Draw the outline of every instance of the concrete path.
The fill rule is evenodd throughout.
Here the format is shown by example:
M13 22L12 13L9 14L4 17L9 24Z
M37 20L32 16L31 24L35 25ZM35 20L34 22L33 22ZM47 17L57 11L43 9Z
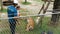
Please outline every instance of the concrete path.
M40 10L42 6L43 2L39 2L31 0L27 0L32 3L29 5L24 5L20 3L19 3L22 9L23 8L25 9L28 10L28 15L33 15L38 14L38 13ZM51 3L48 9L48 10L52 10L53 6L53 3ZM50 12L46 12L46 14L52 13ZM7 14L5 12L6 16L7 18ZM18 1L21 2L20 0ZM50 14L49 16L51 16ZM1 15L1 14L0 13L0 15Z
M38 14L38 13L42 6L43 2L39 2L31 0L27 0L32 3L29 5L24 5L20 3L21 8L24 8L30 12L28 14L32 15L31 14L33 15ZM52 10L53 6L53 4L52 2L49 6L48 10ZM46 12L46 14L53 13L51 12ZM49 16L51 16L50 14Z

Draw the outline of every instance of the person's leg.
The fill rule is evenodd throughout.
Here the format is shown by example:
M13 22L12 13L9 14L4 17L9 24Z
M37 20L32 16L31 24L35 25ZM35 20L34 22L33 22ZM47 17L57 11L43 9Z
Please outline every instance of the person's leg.
M15 21L11 21L10 24L11 34L15 34L15 32L16 22Z

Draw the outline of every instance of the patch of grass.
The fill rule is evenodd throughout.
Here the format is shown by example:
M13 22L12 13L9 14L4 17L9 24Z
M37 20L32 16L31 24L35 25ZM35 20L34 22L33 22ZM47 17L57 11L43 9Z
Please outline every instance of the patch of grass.
M22 2L23 5L28 5L32 3L29 2Z
M0 12L6 13L7 11L7 9L3 9L2 12L0 9Z
M54 32L54 34L60 34L60 25L59 27L55 27L51 26L53 27L47 25L48 22L49 24L50 18L51 17L45 17L43 20L42 28L39 27L35 25L35 27L33 31L27 31L29 32L25 31L26 29L25 30L27 22L26 20L20 20L20 25L17 25L16 28L16 32L18 32L20 34L40 34L44 29L47 33L48 30L50 30ZM0 34L6 34L10 33L10 30L8 26L7 28L1 31L0 30ZM36 17L32 17L35 19L36 19ZM6 23L5 24L6 26Z

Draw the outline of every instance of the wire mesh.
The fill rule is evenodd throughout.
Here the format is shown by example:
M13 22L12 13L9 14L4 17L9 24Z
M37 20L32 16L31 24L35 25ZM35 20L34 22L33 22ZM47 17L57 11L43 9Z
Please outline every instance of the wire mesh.
M35 15L31 15L27 12L20 12L21 14L21 16L29 16L33 18L34 20L35 26L34 24L34 29L31 31L26 31L27 24L28 22L27 21L27 17L22 17L17 20L19 21L15 23L18 23L16 24L15 33L18 34L41 34L41 32L46 31L47 34L48 30L54 31L52 32L55 34L59 34L60 32L60 28L59 30L60 26L60 25L56 26L57 27L53 26L51 28L51 25L47 25L51 22L51 16L48 16L51 14L45 14ZM4 19L5 18L7 18L7 15L8 14L6 14L2 16L1 15L0 13L0 18L2 18L3 18L3 19L1 19L0 20L0 34L11 34L11 31L10 26L8 20L9 19ZM45 15L44 20L43 18L42 26L40 28L39 25L37 25L36 20L38 16L42 16L40 15ZM60 14L59 12L57 13L53 13L50 15L55 14ZM4 14L4 13L3 12L3 14ZM60 21L60 20L59 19L59 21ZM5 17L5 16L6 16L6 17Z
M18 19L18 21L16 25L15 33L18 34L41 34L41 32L45 30L47 32L49 30L53 31L54 34L59 34L60 32L60 28L59 30L60 26L60 25L57 27L53 27L52 25L52 27L47 25L49 22L50 24L51 17L47 17L45 16L42 23L42 27L39 27L36 23L36 18L38 17L31 17L33 18L35 22L35 26L33 30L31 31L26 31L27 21L26 19L22 18L23 19ZM10 28L9 24L8 19L3 19L1 20L0 21L0 34L11 34Z

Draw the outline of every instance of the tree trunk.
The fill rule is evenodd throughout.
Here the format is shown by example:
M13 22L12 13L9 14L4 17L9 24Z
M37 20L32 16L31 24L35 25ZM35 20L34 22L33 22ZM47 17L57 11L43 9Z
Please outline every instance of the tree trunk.
M7 0L10 1L12 0Z
M27 0L25 0L25 3L27 3Z
M1 10L2 12L3 8L2 0L1 1Z
M54 3L53 8L53 12L51 13L56 13L60 11L60 0L55 0ZM59 17L60 15L58 14L53 14L51 19L52 23L53 24L57 24L58 20L59 22Z

